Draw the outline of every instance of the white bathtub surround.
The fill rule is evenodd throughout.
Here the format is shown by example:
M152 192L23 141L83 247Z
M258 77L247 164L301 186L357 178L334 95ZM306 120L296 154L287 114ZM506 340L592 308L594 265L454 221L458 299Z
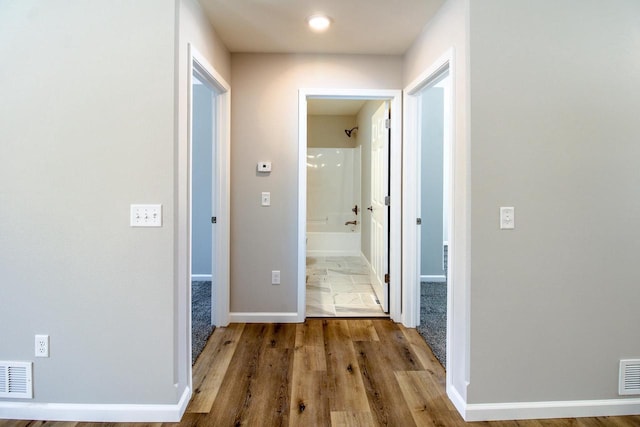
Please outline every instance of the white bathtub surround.
M324 257L331 256L336 257L341 256L358 257L361 253L361 236L360 232L344 231L346 232L307 232L307 246L306 253L307 257Z
M352 257L307 257L306 306L306 315L310 317L386 317L376 297L369 278L369 267L365 259L361 255Z
M353 207L360 202L360 147L356 148L307 148L307 219L310 220L327 218L330 214L339 213L345 213L350 214Z
M360 242L360 213L362 208L360 201L360 166L361 148L307 148L307 256L357 256L361 255ZM351 210L358 204L358 216Z

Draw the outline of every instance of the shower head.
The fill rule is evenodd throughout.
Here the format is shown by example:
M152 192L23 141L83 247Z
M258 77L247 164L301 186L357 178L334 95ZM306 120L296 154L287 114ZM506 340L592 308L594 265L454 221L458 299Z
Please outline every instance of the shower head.
M358 130L358 128L357 126L350 129L345 129L345 133L350 139L351 137L353 132Z

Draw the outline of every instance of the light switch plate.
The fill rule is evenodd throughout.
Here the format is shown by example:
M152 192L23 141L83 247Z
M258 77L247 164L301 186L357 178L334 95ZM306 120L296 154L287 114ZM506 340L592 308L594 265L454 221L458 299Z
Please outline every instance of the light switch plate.
M500 229L515 229L515 207L500 207Z
M261 199L261 205L264 206L270 206L270 192L262 192Z
M148 204L144 205L140 204L132 204L130 210L130 227L162 227L162 204Z
M281 283L281 277L280 270L273 270L272 273L272 285L280 285Z

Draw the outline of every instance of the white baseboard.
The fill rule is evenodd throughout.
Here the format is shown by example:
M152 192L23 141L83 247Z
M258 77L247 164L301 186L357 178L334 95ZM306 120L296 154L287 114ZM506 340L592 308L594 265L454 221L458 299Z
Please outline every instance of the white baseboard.
M421 282L446 282L446 276L444 275L421 275L420 278Z
M299 323L305 320L299 320L298 313L292 312L277 313L259 312L231 312L229 315L230 323Z
M194 281L212 281L212 274L192 274L191 276L191 280Z
M164 422L179 422L184 414L191 397L191 389L186 387L178 403L174 404L75 404L53 403L15 402L0 402L0 419L87 422L143 422L147 423Z
M615 416L640 415L640 398L632 398L630 399L588 400L580 401L525 402L511 403L481 404L467 404L462 411L456 406L466 422L477 421L488 421L534 419Z

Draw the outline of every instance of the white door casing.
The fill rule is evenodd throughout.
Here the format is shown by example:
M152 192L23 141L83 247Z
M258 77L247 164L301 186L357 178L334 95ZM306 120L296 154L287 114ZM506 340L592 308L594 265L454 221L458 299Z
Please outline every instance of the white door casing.
M397 195L397 201L391 203L389 217L389 269L390 281L388 305L389 316L393 321L401 322L403 317L403 306L407 306L406 295L402 293L401 274L401 248L402 244L401 235L401 205L400 200L402 175L400 173L402 166L402 128L400 124L402 120L402 91L385 89L341 89L320 88L316 89L299 89L298 122L298 153L299 157L298 166L298 302L297 315L290 321L301 322L305 321L306 295L305 279L306 263L306 199L307 111L307 99L311 98L326 99L354 99L387 101L389 105L391 118L389 161L392 171L399 171L389 177L389 193Z
M216 218L216 222L213 226L212 259L212 324L219 326L226 326L229 322L229 261L230 229L230 176L230 86L196 49L189 45L189 53L191 61L191 74L189 78L189 85L190 91L192 83L191 78L195 72L201 80L212 88L214 95L214 138L213 161L212 168L214 173L213 180L212 215ZM189 147L192 147L191 136L192 117L191 106L192 95L190 93L189 106ZM191 234L191 224L189 224L189 237ZM190 192L191 194L191 182L189 182ZM189 260L189 271L191 264ZM189 250L189 259L191 254Z
M388 239L389 209L385 201L389 193L389 132L387 127L388 119L388 103L384 102L372 116L371 128L371 199L368 211L371 218L371 249L372 283L377 296L385 312L389 311L389 286L385 277L388 273Z

